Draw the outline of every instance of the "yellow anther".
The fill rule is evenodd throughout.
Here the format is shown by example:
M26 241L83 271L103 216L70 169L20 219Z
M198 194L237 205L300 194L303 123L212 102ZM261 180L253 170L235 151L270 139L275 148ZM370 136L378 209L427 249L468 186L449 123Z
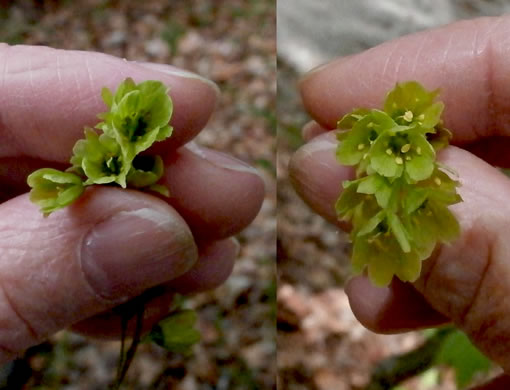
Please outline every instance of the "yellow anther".
M434 181L439 187L442 183L442 182L440 178L439 177L435 177L434 180Z
M391 156L393 153L392 149L390 148L389 147L386 151L387 154Z
M410 144L406 144L401 147L401 151L402 153L406 153L411 149L411 145Z
M421 155L421 147L418 146L416 149L417 154L420 155Z
M424 114L420 114L417 118L419 121L423 121L425 118Z
M403 159L399 156L395 158L395 162L399 165L402 165L403 163Z
M406 111L404 115L403 114L403 119L408 122L412 122L413 118L413 112L411 111Z
M405 161L410 161L411 160L411 156L407 155L405 159L407 160Z
M371 122L367 124L367 128L373 128L374 127L374 123L372 122Z
M365 144L361 143L358 145L358 150L363 150L365 148Z
M368 157L368 153L366 153L363 155L363 159L366 159Z

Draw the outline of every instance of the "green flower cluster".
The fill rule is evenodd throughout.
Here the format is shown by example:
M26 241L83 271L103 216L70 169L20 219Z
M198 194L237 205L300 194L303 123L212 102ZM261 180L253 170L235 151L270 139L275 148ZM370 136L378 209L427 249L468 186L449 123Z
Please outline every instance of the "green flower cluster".
M337 137L340 142L336 152L337 159L342 165L356 166L356 180L343 182L344 189L335 206L337 214L341 219L352 222L351 238L353 243L352 261L354 272L359 273L367 267L369 277L374 284L380 286L388 285L395 275L403 281L415 281L421 272L421 261L429 257L438 242L450 242L460 234L459 224L453 214L449 211L448 206L463 201L457 193L458 183L447 174L450 170L436 161L436 152L448 145L451 133L443 127L440 117L444 107L441 102L435 102L438 91L429 92L416 82L406 82L397 85L386 97L383 110L356 109L337 122L339 130Z
M127 78L118 88L114 95L105 87L102 91L102 98L110 110L97 116L103 120L94 127L103 133L90 128L85 128L85 138L77 141L73 149L73 155L70 160L71 167L65 172L47 168L37 170L28 177L27 182L32 189L30 193L30 200L39 205L45 215L71 204L83 193L85 186L96 184L119 184L122 188L131 187L150 190L169 197L168 189L157 183L163 175L163 163L160 156L138 155L149 148L154 142L161 141L171 136L172 128L169 124L173 109L172 101L168 95L168 89L161 82L150 80L135 84L131 78Z

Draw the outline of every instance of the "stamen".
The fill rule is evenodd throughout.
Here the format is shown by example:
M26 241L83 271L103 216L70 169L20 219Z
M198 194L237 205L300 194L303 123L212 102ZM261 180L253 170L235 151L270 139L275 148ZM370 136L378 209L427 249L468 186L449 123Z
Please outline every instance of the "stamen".
M361 143L358 145L358 150L360 150L360 151L364 149L365 148L365 144Z
M386 152L390 157L393 153L393 152L391 148L388 148L386 151Z
M403 163L403 159L399 156L395 158L395 162L399 165L402 165Z
M418 146L416 149L417 154L420 155L421 155L421 147Z
M439 187L442 183L442 182L439 177L435 177L434 180L434 181Z
M366 159L368 157L368 153L366 153L363 155L363 159Z
M410 150L411 146L410 144L406 144L401 147L401 151L402 153L406 153Z
M413 112L411 111L406 111L404 115L403 114L403 119L408 122L412 122L413 118Z
M405 161L410 161L412 159L411 156L407 155L405 159L407 160Z
M420 114L417 118L419 121L423 121L425 117L424 114Z
M372 122L371 122L367 124L367 128L373 128L374 127L374 123Z

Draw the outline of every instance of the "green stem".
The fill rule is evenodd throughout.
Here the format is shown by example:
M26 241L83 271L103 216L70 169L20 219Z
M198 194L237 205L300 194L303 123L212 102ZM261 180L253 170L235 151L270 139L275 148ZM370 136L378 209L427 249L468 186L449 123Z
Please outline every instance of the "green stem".
M447 327L438 330L433 336L428 339L419 347L409 352L399 355L393 356L379 362L372 372L370 383L366 386L364 390L387 390L393 388L403 381L409 378L420 374L433 366L434 360L441 345L447 336L451 334L456 328L451 327Z

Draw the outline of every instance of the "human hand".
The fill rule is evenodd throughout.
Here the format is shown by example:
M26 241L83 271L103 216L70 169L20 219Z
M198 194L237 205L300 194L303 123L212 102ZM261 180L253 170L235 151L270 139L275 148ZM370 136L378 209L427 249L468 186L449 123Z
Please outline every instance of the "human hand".
M206 124L215 107L218 92L214 84L195 75L170 66L131 62L99 53L58 50L42 47L0 45L0 65L2 76L0 91L0 242L0 365L60 329L71 325L79 331L101 337L120 336L120 318L113 308L134 298L146 290L159 285L158 294L146 304L145 325L146 330L167 314L174 293L192 293L216 287L229 276L238 250L238 243L231 237L248 225L258 212L264 196L264 184L254 169L227 155L200 147L190 142ZM105 86L113 90L128 76L138 82L149 79L158 79L169 87L174 106L172 137L154 146L154 152L161 155L165 163L164 184L170 189L171 197L166 201L144 193L112 187L91 187L72 205L45 218L27 196L26 176L36 169L44 167L65 168L76 140L82 138L84 125L92 126L98 122L96 115L105 109L100 97L101 88Z
M336 220L334 204L339 194L342 181L353 177L352 169L340 166L334 157L337 142L333 133L326 131L334 128L338 119L356 107L380 107L387 91L391 90L397 81L417 80L429 89L441 88L440 98L445 104L445 126L453 132L453 144L461 147L450 146L439 154L439 159L457 171L462 185L459 190L464 202L450 207L460 222L462 234L454 243L437 248L432 257L424 262L421 277L412 285L395 280L388 288L376 288L363 276L353 278L346 287L353 312L365 326L377 332L390 333L433 326L452 321L469 335L475 344L510 374L510 261L510 180L491 164L510 168L510 56L510 17L472 20L453 24L440 29L420 33L384 44L360 54L342 58L313 71L300 82L300 90L305 107L315 121L304 128L304 136L309 142L294 155L290 163L290 175L297 191L313 210L344 229L349 228Z

